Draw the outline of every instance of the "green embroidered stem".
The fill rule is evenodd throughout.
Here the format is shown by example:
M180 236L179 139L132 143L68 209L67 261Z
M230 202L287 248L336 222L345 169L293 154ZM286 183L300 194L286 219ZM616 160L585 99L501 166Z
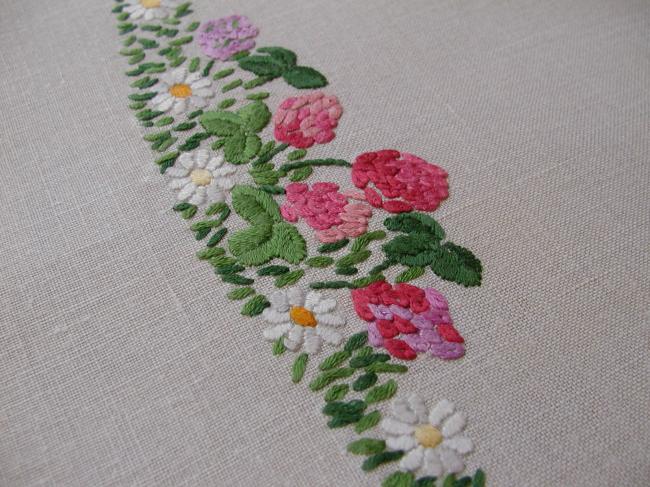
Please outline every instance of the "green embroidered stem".
M260 156L257 160L252 163L252 166L259 166L268 162L272 160L275 156L288 148L288 144L279 144L265 154Z

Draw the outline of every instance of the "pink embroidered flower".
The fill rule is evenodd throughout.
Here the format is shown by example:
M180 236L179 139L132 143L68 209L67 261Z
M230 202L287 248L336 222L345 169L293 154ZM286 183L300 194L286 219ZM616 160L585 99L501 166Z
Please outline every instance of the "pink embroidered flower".
M370 204L376 207L382 207L386 210L393 213L409 212L414 209L422 211L434 211L442 201L448 197L447 171L414 155L393 150L383 150L375 152L370 152L359 155L354 162L352 170L352 181L359 188L364 189L366 198ZM381 195L367 185L371 182L389 201L382 201Z
M368 224L368 220L372 213L371 208L366 204L349 202L348 198L353 199L355 195L346 195L338 192L339 186L333 183L321 182L312 185L311 189L305 183L292 183L286 186L286 200L279 210L286 221L295 222L301 217L305 219L311 228L317 230L315 234L318 240L325 243L338 241L345 237L356 237L366 232Z
M202 50L206 56L224 61L228 60L235 54L239 52L252 49L255 45L254 39L259 33L258 29L252 25L246 16L233 15L215 20L210 20L202 24L198 33L198 42Z
M338 121L342 114L342 108L336 96L326 96L323 92L317 91L310 94L288 98L282 102L273 118L275 125L274 135L277 140L298 148L309 148L315 143L323 144L331 141L336 136L333 129L337 127Z
M464 355L464 340L453 326L446 299L436 290L432 288L421 289L415 286L403 283L392 286L387 281L378 281L364 288L351 291L353 301L356 312L363 319L369 322L368 331L369 342L376 347L384 347L394 357L405 360L415 360L417 353L426 352L442 359L457 359Z

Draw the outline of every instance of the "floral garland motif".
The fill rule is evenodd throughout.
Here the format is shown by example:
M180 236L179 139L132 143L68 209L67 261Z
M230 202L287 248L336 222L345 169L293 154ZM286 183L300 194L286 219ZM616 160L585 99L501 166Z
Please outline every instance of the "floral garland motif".
M481 285L482 263L468 250L447 240L440 224L429 215L448 197L447 171L414 155L392 149L361 153L352 163L340 158L307 159L307 148L332 141L343 111L340 99L321 90L328 80L314 68L299 65L296 53L278 46L254 48L259 31L246 16L234 15L204 22L188 21L192 3L175 0L114 0L119 32L124 38L121 53L133 67L125 73L133 78L130 108L147 131L143 137L159 155L155 162L180 200L172 209L188 221L197 241L206 242L196 257L209 263L222 281L232 286L226 297L243 301L241 315L259 318L269 325L259 333L271 343L274 356L296 351L290 379L297 384L309 373L309 390L323 392L328 428L352 427L359 436L376 427L382 432L350 442L348 452L366 457L361 466L366 471L397 463L400 468L384 478L383 487L482 487L486 477L479 468L472 476L456 477L464 470L464 458L473 448L473 442L462 434L466 418L444 399L428 409L424 400L416 395L398 397L395 376L409 371L400 361L415 360L422 352L447 361L461 358L465 352L464 340L453 324L446 298L432 286L423 289L407 283L430 271L439 278L468 287ZM258 89L280 78L293 88L313 90L286 98L272 114L265 101L271 93ZM334 292L347 293L361 322L367 322L367 328L344 339L347 319L338 310ZM349 188L327 181L305 183L320 167L346 168L351 176ZM330 269L333 279L299 284L316 269ZM325 346L334 350L309 372L309 360ZM267 297L256 289L257 281L270 280L278 289ZM249 226L230 231L227 221L233 211ZM206 58L186 56L194 40ZM302 235L295 224L302 219L313 231L313 235ZM271 122L275 140L264 141L261 135ZM383 273L394 267L399 272L392 285ZM392 398L391 413L384 418L380 405ZM379 225L373 217L378 212L387 212ZM319 243L314 252L306 242ZM219 92L224 96L212 107Z

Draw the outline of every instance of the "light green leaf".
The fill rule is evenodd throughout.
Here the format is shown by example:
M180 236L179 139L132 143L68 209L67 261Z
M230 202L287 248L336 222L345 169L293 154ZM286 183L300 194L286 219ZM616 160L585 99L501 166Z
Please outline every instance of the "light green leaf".
M265 103L261 101L255 101L238 110L237 113L242 120L243 120L248 131L256 133L262 130L268 123L271 118L271 113Z
M209 111L202 114L199 121L206 131L212 134L222 137L233 136L242 132L244 121L235 113L224 111Z

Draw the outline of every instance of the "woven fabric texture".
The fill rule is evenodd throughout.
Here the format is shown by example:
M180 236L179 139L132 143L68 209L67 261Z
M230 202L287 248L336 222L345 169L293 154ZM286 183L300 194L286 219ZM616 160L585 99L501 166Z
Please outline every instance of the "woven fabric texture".
M416 392L432 403L447 397L468 415L468 432L478 447L468 458L468 469L484 468L490 486L636 486L650 483L650 256L650 3L646 0L420 0L408 1L194 0L197 20L244 13L260 28L259 45L285 45L326 75L344 110L334 142L311 150L310 156L352 159L362 152L387 148L414 153L448 170L451 196L435 213L452 240L472 249L484 264L483 286L469 289L439 281L429 273L414 283L435 286L447 296L455 323L467 341L466 358L450 363L420 358L400 380L400 392ZM0 249L0 486L378 486L387 471L361 472L359 458L344 452L353 433L326 428L321 397L290 381L290 357L274 358L262 336L263 320L239 316L240 305L224 298L228 289L194 253L202 247L171 207L175 202L127 105L130 90L109 0L1 1L0 23ZM347 291L335 291L351 333L367 327L355 314ZM348 171L319 169L318 178L351 187ZM273 109L294 91L278 79L268 104Z

